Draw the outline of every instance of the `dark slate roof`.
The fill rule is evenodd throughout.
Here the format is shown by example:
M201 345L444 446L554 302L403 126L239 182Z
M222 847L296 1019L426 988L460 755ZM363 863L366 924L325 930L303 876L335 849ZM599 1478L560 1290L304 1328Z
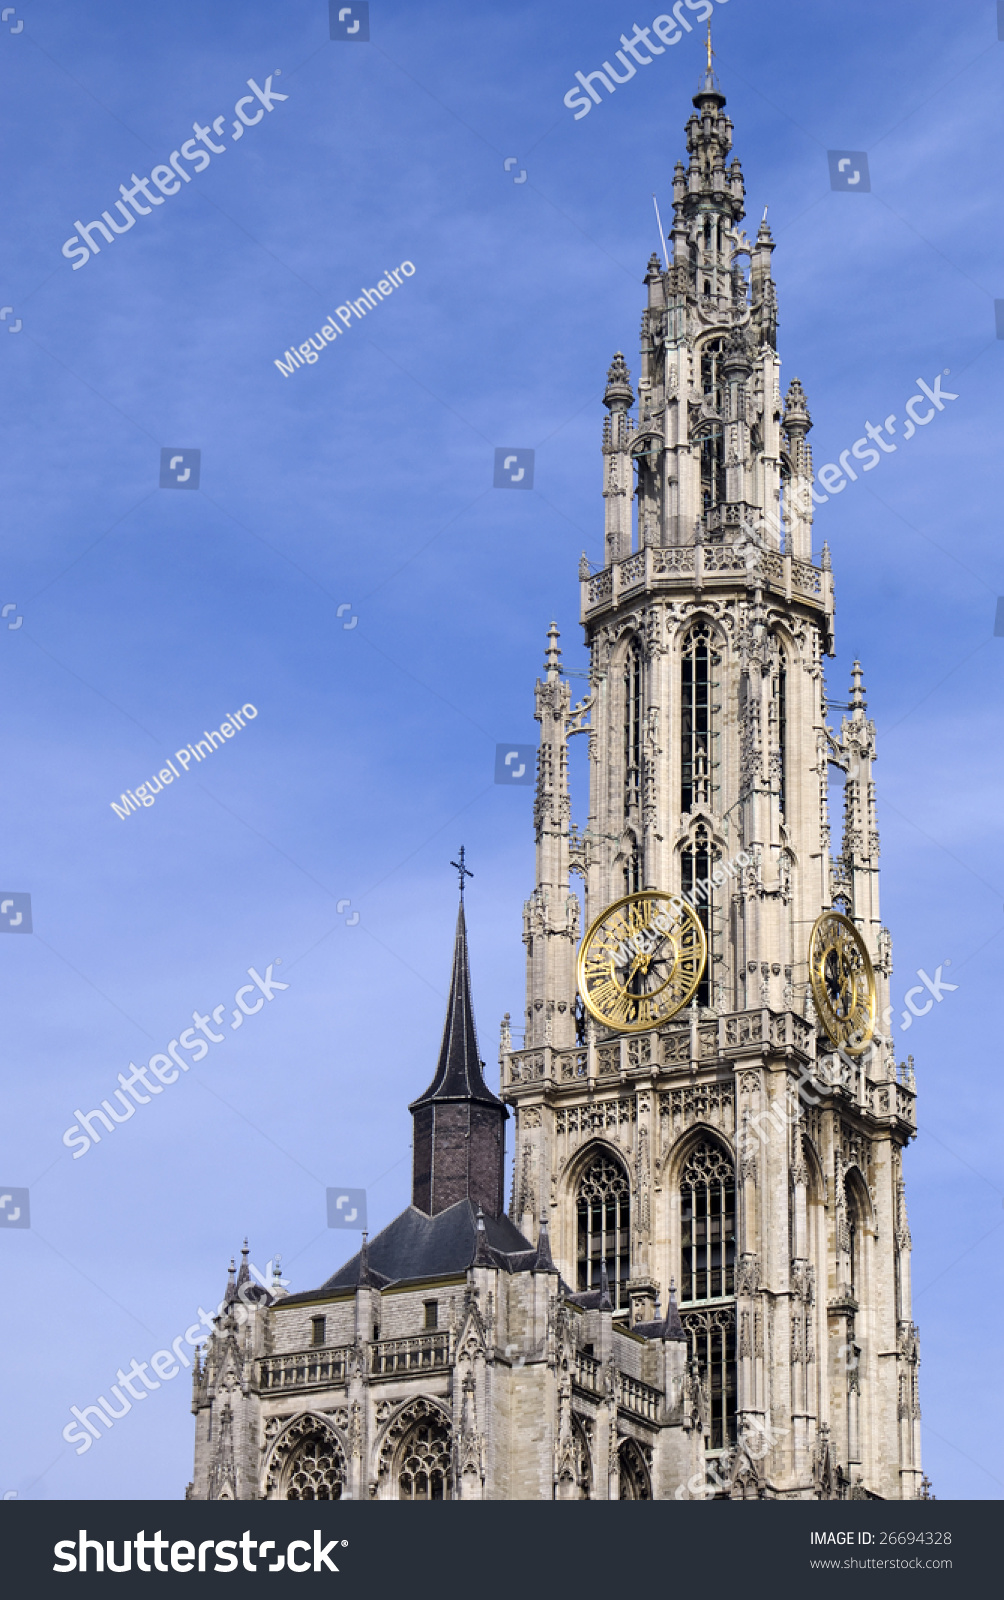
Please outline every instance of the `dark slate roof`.
M567 1294L567 1298L584 1309L591 1310L613 1310L613 1305L609 1290L609 1283L605 1260L601 1260L600 1285L598 1289Z
M677 1309L675 1286L671 1285L669 1293L669 1305L665 1319L658 1318L654 1321L634 1324L631 1331L650 1339L662 1339L672 1341L685 1342L687 1336Z
M433 1081L423 1095L414 1101L409 1108L412 1112L428 1103L453 1100L472 1100L503 1109L501 1101L488 1089L483 1077L471 1000L469 966L464 908L461 900L457 923L451 984L439 1061Z
M433 1217L410 1205L367 1245L367 1262L360 1251L318 1289L288 1298L299 1300L324 1298L341 1289L355 1289L359 1283L361 1270L365 1265L370 1283L376 1288L416 1279L463 1274L473 1264L478 1245L478 1212L467 1197ZM538 1254L505 1215L498 1218L483 1215L484 1235L492 1262L508 1270L522 1270L512 1264L517 1258L530 1257L525 1266L535 1266Z

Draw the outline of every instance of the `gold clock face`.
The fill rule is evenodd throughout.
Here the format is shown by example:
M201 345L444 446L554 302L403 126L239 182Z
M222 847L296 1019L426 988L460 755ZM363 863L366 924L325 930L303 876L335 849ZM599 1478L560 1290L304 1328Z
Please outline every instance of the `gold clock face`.
M818 1016L831 1042L851 1055L861 1054L873 1036L876 1010L876 988L870 956L859 932L844 915L828 910L817 919L810 938L809 961L812 992Z
M661 1025L689 1002L696 990L706 963L707 945L704 929L694 909L677 896L657 891L644 891L618 899L591 923L580 946L577 968L577 984L586 1008L600 1024L620 1031L639 1032Z

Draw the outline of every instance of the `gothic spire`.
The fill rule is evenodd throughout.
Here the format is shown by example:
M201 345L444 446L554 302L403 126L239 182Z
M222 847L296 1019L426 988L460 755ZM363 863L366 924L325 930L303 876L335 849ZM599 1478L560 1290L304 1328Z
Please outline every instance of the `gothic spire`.
M508 1114L502 1103L486 1086L479 1052L471 994L464 902L461 896L457 920L451 982L439 1059L432 1083L409 1107L414 1120L413 1167L413 1205L432 1216L464 1199L483 1206L486 1214L496 1219L503 1210L504 1124Z
M434 1101L469 1099L493 1106L501 1105L496 1096L488 1089L483 1077L471 997L467 938L464 905L461 898L457 920L451 981L442 1041L436 1073L430 1086L409 1108L414 1112L416 1108Z

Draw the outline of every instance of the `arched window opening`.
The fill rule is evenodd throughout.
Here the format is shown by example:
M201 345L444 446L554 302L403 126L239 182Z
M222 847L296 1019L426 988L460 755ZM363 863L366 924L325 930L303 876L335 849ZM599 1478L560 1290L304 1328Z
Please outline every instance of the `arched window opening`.
M450 1481L451 1447L449 1430L445 1423L427 1418L415 1424L407 1436L399 1453L398 1479L400 1499L416 1501L450 1500Z
M782 659L775 680L775 691L777 714L778 774L779 806L783 817L786 813L787 779L787 694L786 669Z
M615 1310L628 1306L626 1288L630 1273L630 1184L624 1168L612 1157L603 1153L596 1156L581 1175L577 1195L577 1287L580 1292L599 1289L601 1281L601 1265L605 1261L610 1295Z
M642 767L643 674L641 646L635 638L630 644L626 653L624 673L624 756L625 778L625 813L629 814L640 807Z
M705 513L723 504L726 498L725 443L724 425L709 430L700 441L702 507ZM725 401L725 384L723 368L723 340L719 338L707 342L701 353L701 381L705 404L722 415ZM705 280L705 294L710 295L712 286L710 280Z
M791 473L790 463L786 457L782 457L779 476L778 529L778 549L782 552L792 553L791 531L789 520L790 508L789 504Z
M707 944L707 957L695 996L697 1005L711 1006L713 1002L713 974L716 942L715 915L715 888L712 878L718 856L706 828L701 824L684 846L681 857L681 888L683 894L694 908L704 928Z
M681 1303L720 1299L734 1295L735 1223L735 1192L734 1169L730 1158L719 1145L703 1139L690 1154L681 1178Z
M637 842L633 835L628 834L625 844L625 862L623 873L625 894L634 894L642 889L640 855Z
M699 623L689 631L683 643L681 670L681 718L682 722L681 779L681 810L690 811L700 805L712 810L718 790L718 728L720 713L719 701L721 655L715 646L714 635L707 623Z
M723 404L723 373L722 360L723 340L719 338L707 342L702 351L701 360L702 391L706 400L720 411Z
M618 1456L619 1478L619 1498L623 1500L650 1500L652 1496L648 1471L639 1446L629 1438L619 1447Z
M727 1306L705 1311L681 1312L681 1320L688 1337L690 1357L697 1359L708 1400L709 1452L723 1452L736 1444L737 1385L735 1322L735 1306Z
M286 1479L286 1499L308 1501L337 1500L342 1497L346 1478L346 1463L340 1447L332 1437L318 1431L310 1434L299 1443L290 1459Z

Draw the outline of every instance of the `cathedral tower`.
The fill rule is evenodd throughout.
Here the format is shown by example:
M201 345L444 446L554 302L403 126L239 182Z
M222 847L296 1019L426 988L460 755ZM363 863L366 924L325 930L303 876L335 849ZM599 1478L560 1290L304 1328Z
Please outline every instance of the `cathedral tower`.
M874 723L869 722L859 662L836 730L822 667L834 650L834 601L829 549L813 561L811 416L798 378L781 391L772 236L765 215L752 242L742 230L745 188L722 92L709 65L686 127L688 163L675 165L671 262L648 261L637 389L619 351L608 370L602 445L605 522L603 566L580 562L581 620L590 654L589 693L573 705L553 623L535 699L540 741L535 809L536 885L524 911L527 981L522 1043L502 1024L502 1092L517 1118L511 1219L529 1239L549 1213L555 1264L579 1294L608 1283L616 1322L647 1327L676 1280L682 1325L710 1396L709 1460L735 1461L734 1445L756 1428L773 1442L750 1492L784 1496L825 1492L911 1498L920 1492L917 1331L911 1319L909 1257L901 1152L915 1131L913 1063L897 1068L888 1031L891 940L879 917ZM689 908L703 931L706 959L690 1000L661 1021L632 999L650 956L635 955L619 1014L590 1013L576 987L576 950L585 932L609 911L644 934L646 893ZM578 733L589 739L589 823L572 825L567 742ZM843 790L843 836L828 808L835 786Z

